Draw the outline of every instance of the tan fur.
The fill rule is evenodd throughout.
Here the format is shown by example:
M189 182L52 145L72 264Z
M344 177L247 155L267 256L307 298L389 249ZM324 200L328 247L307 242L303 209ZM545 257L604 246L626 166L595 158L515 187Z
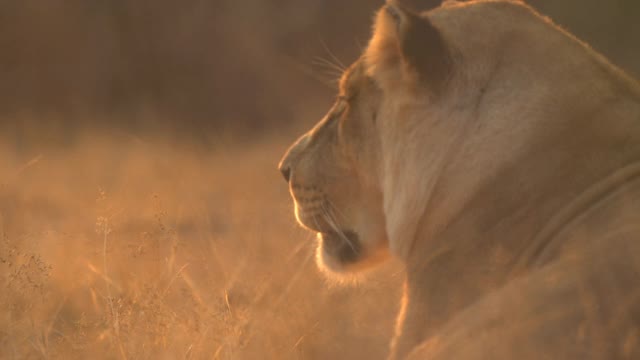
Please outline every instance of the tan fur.
M407 81L412 81L412 74L405 73L401 65L402 60L399 52L398 43L398 30L397 25L391 17L382 9L376 15L373 35L364 56L366 64L366 71L369 76L377 75L377 79L384 88L389 88L396 84L400 86ZM398 89L403 91L403 88Z
M640 354L640 303L637 299L640 282L640 208L640 87L596 52L519 1L451 1L419 18L391 0L376 16L373 35L362 57L344 75L338 100L325 119L293 145L279 166L287 176L300 223L319 233L318 264L336 275L360 271L392 255L406 263L405 296L390 357L403 359L415 348L411 359L533 359L544 358L581 359L588 355L598 359L634 358ZM416 59L430 62L424 68ZM429 41L418 41L423 32ZM441 39L447 49L435 45Z

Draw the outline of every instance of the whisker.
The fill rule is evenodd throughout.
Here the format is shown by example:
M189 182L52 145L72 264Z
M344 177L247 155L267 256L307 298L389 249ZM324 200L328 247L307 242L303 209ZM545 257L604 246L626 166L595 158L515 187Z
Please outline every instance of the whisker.
M344 71L340 69L333 64L328 62L324 59L320 59L322 61L312 61L312 65L320 68L320 71L322 74L331 78L329 81L335 84L338 84L344 72Z
M360 39L356 37L357 38L354 38L355 43L360 52L364 52L365 48Z
M308 76L314 79L324 85L330 89L335 90L335 82L331 81L324 78L323 74L319 74L312 66L303 64L300 62L290 59L288 59L290 64L295 68L303 73Z
M325 210L335 224L339 222L336 220L340 218L344 219L346 218L343 212L328 199L324 199L323 208L325 204L327 206ZM358 249L342 230L340 230L341 235L342 234L346 241L355 253L359 253Z
M328 69L333 70L339 73L343 73L344 69L340 67L340 66L336 64L331 62L331 61L321 57L316 57L312 60L312 64L316 66L321 67Z
M337 220L341 218L344 219L346 219L346 217L338 207L333 204L329 199L325 199L326 204L332 212L334 216L336 219ZM335 215L341 216L339 218L336 216Z
M326 202L323 202L321 208L326 221L332 228L341 239L346 242L349 247L355 252L353 253L358 253L357 249L352 242L341 229L337 226L334 216L331 212L332 211L323 204Z
M325 80L333 84L339 84L340 80L343 74L332 70L322 70L320 73L329 79Z
M317 220L316 216L312 216L312 218L315 224L317 229L321 229L319 222ZM324 214L323 212L323 216L324 218Z
M338 65L343 69L341 70L346 70L347 68L342 61L340 61L337 57L329 48L325 42L321 39L320 40L320 41L325 50L334 61L335 61L336 65Z

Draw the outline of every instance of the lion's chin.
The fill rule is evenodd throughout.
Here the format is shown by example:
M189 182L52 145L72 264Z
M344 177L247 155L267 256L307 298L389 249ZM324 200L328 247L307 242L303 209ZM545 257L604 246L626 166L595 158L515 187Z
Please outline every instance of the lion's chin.
M324 232L318 233L319 246L318 247L318 261L321 267L333 273L339 274L352 272L362 258L362 245L357 234L350 231L345 231L341 233L333 232Z

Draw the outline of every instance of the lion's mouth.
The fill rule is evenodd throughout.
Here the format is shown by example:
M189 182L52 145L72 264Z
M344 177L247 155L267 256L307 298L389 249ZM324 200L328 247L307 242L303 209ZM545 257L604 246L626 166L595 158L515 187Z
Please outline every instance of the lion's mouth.
M358 234L354 231L339 229L335 223L329 221L327 217L318 215L315 211L310 211L300 206L296 202L296 218L301 225L312 231L317 232L323 251L328 255L339 260L342 263L352 263L358 260L362 252L362 248Z
M362 250L358 235L354 232L350 231L342 231L338 232L333 231L329 232L319 232L318 236L322 244L322 248L325 252L343 263L349 263L356 262L360 256Z

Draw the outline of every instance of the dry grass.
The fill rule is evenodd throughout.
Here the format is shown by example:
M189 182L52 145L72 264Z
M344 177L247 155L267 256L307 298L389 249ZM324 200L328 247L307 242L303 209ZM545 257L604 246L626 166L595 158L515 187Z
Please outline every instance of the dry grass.
M31 146L8 141L0 142L0 359L62 358L69 359L382 359L386 354L402 276L394 264L385 267L355 286L331 286L314 266L314 237L294 224L288 192L274 166L292 136L246 145L218 146L217 150L201 151L168 142L89 136L64 148Z

